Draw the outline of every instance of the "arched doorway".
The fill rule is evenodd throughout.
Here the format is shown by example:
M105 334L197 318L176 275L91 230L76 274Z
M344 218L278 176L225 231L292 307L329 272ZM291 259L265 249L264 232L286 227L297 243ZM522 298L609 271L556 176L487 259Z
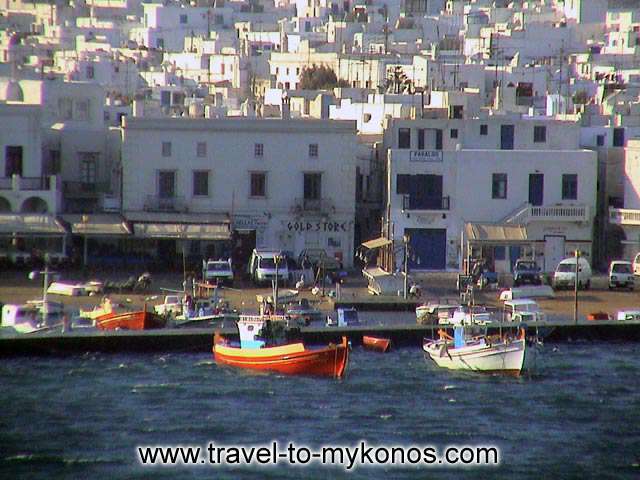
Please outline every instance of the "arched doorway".
M0 213L10 213L11 211L11 205L8 200L3 197L0 197Z
M42 199L38 197L30 197L23 202L21 209L21 213L48 213L48 208L47 203Z

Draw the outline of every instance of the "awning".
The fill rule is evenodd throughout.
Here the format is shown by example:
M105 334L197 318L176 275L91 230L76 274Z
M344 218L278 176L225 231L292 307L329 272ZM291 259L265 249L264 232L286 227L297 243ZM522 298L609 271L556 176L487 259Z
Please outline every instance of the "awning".
M136 237L144 238L167 239L198 240L226 240L231 238L230 228L228 223L209 224L187 224L165 223L134 223L134 231Z
M117 214L73 214L71 215L63 215L63 220L71 225L71 230L73 234L89 236L94 235L129 235L133 233L129 225L121 215Z
M392 241L383 237L382 237L367 241L361 244L364 247L368 249L374 249L382 247L388 245L392 243Z
M67 233L62 223L55 218L55 216L47 214L0 214L0 234L18 234L63 235Z
M123 214L127 221L138 223L156 223L179 224L215 224L230 223L230 216L226 213L187 213L165 212L128 211L127 211Z
M498 244L514 244L522 242L529 242L527 231L526 227L521 225L501 224L490 224L468 223L465 226L465 233L467 241L479 243Z

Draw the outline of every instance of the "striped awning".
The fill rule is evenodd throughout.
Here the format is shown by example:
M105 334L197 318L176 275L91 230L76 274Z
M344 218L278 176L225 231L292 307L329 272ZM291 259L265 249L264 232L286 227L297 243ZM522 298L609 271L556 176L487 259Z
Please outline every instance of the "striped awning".
M368 249L374 249L383 247L392 243L392 241L383 237L380 237L375 239L367 241L363 243L362 242L362 246Z
M197 240L226 240L231 238L231 233L229 223L203 224L188 224L166 223L134 223L134 233L136 237L143 238L168 239Z
M526 227L522 225L502 224L492 224L466 223L465 230L466 237L469 242L486 243L493 243L512 244L522 242L529 242L528 234Z

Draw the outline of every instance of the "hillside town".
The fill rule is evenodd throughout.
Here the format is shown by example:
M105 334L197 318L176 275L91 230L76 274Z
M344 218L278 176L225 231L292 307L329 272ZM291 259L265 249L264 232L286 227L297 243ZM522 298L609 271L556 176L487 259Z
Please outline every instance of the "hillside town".
M577 250L597 269L605 269L611 259L631 260L640 249L640 11L637 1L609 0L191 0L0 0L0 261L15 265L27 264L46 252L50 261L80 265L162 266L181 268L184 254L194 263L207 258L232 258L235 265L245 266L254 248L280 249L294 259L307 249L321 249L347 269L368 261L366 250L389 248L379 264L400 269L403 251L392 246L408 244L410 271L460 271L470 257L481 255L495 272L510 272L519 257L533 258L544 272L552 272L561 260Z

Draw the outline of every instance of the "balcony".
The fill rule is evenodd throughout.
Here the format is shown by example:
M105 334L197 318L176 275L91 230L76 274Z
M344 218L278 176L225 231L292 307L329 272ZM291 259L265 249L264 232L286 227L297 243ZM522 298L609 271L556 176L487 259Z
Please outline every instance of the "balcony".
M162 197L155 195L147 195L144 207L144 211L157 212L187 212L188 208L184 198L179 196L167 197Z
M511 223L525 225L531 222L537 221L548 222L586 222L590 221L590 208L585 205L563 205L541 206L535 206L525 203L504 218L500 220L500 223Z
M446 211L450 210L450 196L436 197L415 197L408 195L403 195L402 206L402 211L419 210Z
M335 212L335 208L332 201L326 198L312 199L300 198L296 198L295 201L294 211L302 213L303 212L327 213L331 213Z
M32 191L46 191L50 190L52 184L50 176L34 177L22 177L15 175L12 177L0 177L0 190Z
M609 223L619 225L640 225L640 210L634 209L629 209L609 208Z
M63 184L63 190L66 197L97 197L102 194L110 192L110 184L107 182L88 182L66 181Z

